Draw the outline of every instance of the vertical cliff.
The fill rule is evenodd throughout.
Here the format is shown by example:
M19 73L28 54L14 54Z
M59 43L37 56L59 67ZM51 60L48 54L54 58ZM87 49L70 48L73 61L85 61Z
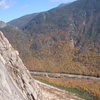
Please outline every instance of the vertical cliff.
M37 83L32 79L29 72L24 65L21 59L20 59L18 51L14 50L12 46L11 46L9 42L4 36L2 32L0 32L0 100L42 100L41 95L40 88L39 88Z

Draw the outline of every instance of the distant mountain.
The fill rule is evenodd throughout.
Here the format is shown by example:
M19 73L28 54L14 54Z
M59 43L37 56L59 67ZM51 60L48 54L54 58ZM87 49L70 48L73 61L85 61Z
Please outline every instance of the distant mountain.
M28 54L29 51L29 47L28 48L29 41L27 37L29 36L20 29L18 27L11 26L5 23L5 27L0 27L0 30L5 33L4 34L7 38L9 41L13 45L14 48L17 49L22 54L23 51L23 56ZM1 25L0 26L1 26ZM26 42L27 41L27 42ZM26 43L25 42L26 42Z
M17 23L15 22L19 22L18 21L25 25L22 26L24 27L20 27L21 24L15 25L16 26L31 33L32 34L37 33L42 34L40 33L47 34L53 32L57 30L65 32L67 33L65 33L67 38L74 38L75 41L78 38L88 38L94 40L96 43L97 39L100 43L99 39L100 37L99 33L100 29L99 27L100 21L100 8L99 3L100 5L100 0L79 0L70 4L64 5L66 6L59 7L49 10L50 11L40 13L32 18L32 16L31 15L31 20L28 21L26 25L26 23L24 20L25 24L23 23L18 19L14 21L9 22L9 24L13 25ZM27 18L25 17L24 17L20 19ZM68 36L67 36L69 33L70 37ZM78 41L80 41L79 39Z
M31 33L35 32L33 33L47 33L56 29L66 30L67 31L71 29L69 28L74 28L74 30L77 29L76 31L77 31L82 27L82 31L85 25L83 24L89 24L88 27L90 24L89 22L94 19L95 16L100 16L98 15L100 8L98 4L100 3L100 1L98 0L79 0L77 1L72 3L68 5L60 7L60 8L58 7L50 10L46 12L40 13L31 19L28 23L24 25L23 29L26 30L30 31ZM99 20L97 17L97 21L98 23L96 24L99 24ZM16 23L14 22L10 23L12 24L12 25ZM84 25L83 26L78 25L80 24ZM85 30L88 31L85 26ZM40 28L39 30L37 29ZM18 26L20 26L19 24ZM78 30L77 28L78 26ZM87 20L88 19L90 20ZM91 23L92 25L92 22Z
M10 22L8 23L15 26L18 26L27 36L27 39L29 42L27 47L25 46L26 49L28 47L29 52L27 56L25 56L23 60L29 68L29 69L34 70L45 71L54 72L52 71L59 72L70 73L83 74L100 76L100 66L99 68L100 63L99 59L100 55L100 5L100 0L77 0L75 2L52 9L46 12L39 13L34 16L31 16L31 19L25 20L22 22L25 17L20 18ZM27 44L27 40L23 42ZM20 22L17 25L16 24L16 22ZM20 23L22 24L20 27Z
M37 13L33 13L35 14L31 14L24 16L20 17L22 18L15 19L10 22L8 22L8 24L21 28L22 28L30 21L37 15L39 14Z
M71 3L63 3L61 4L57 7L62 7L67 5Z
M6 27L7 24L5 22L1 21L0 22L0 28Z

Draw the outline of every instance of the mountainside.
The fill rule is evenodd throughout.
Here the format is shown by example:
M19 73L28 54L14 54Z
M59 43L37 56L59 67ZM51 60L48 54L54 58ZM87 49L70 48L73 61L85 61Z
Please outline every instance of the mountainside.
M31 20L37 15L39 14L37 13L33 13L35 14L31 14L24 16L23 16L20 18L14 20L10 22L7 23L10 24L14 26L16 26L22 28L26 25L27 25L27 23Z
M66 40L66 37L68 40L72 39L76 42L77 42L81 44L81 41L83 45L85 45L89 44L85 42L85 40L89 40L93 45L94 43L94 48L99 42L100 44L100 33L99 35L100 29L99 27L100 23L100 5L99 7L100 1L98 0L78 0L70 4L68 4L64 6L55 8L50 10L46 12L40 13L31 19L28 23L24 25L22 29L27 31L31 33L32 34L42 33L49 34L51 35L53 31L54 32L59 36L60 40L63 36L63 38L62 40ZM63 35L62 35L62 31L65 34ZM21 29L20 25L16 25L19 26ZM14 24L13 20L12 22L12 23ZM54 36L54 34L53 32L53 36ZM87 46L83 47L85 48ZM56 36L55 38L57 38Z
M72 3L64 6L55 8L50 10L49 11L40 13L31 19L28 23L23 26L23 29L26 30L27 30L32 33L46 33L46 34L50 32L51 30L51 32L57 29L58 31L58 29L64 31L75 33L79 31L81 35L82 31L85 35L85 33L90 33L90 28L94 27L94 30L99 31L99 27L100 21L99 22L100 10L100 5L99 7L100 1L98 0L79 0L77 1ZM12 25L16 23L17 22L12 21L8 23L11 24L12 24ZM20 24L16 25L19 27L20 27ZM92 30L91 30L92 32L94 31ZM96 30L95 28L96 26ZM17 20L18 22L18 19ZM96 23L93 23L94 22ZM89 27L86 27L87 26Z
M27 24L22 23L23 28L22 26L21 28L19 24L16 25L15 22L17 21L21 22L19 19L9 22L9 24L17 26L22 30L23 30L26 35L27 41L23 42L27 45L28 43L28 46L24 46L29 51L26 55L22 53L21 53L23 60L27 66L30 70L36 70L43 71L56 72L71 73L82 74L100 76L100 66L99 68L100 62L100 34L100 5L100 0L77 0L75 2L58 7L57 7L46 12L39 13L30 20L28 20ZM23 49L25 48L20 47L17 49L21 48L21 52L26 50ZM16 46L19 43L15 43ZM2 28L4 29L3 32L6 28ZM24 18L20 19L23 20L23 19Z

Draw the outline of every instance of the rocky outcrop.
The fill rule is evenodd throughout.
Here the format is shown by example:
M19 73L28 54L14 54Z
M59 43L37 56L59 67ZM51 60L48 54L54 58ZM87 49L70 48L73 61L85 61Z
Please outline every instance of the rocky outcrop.
M2 32L0 32L0 100L42 100L40 89L38 86L38 85L32 78L30 75L29 71L27 70L19 56L19 55L18 51L14 50L12 46L11 46L9 42L4 36Z

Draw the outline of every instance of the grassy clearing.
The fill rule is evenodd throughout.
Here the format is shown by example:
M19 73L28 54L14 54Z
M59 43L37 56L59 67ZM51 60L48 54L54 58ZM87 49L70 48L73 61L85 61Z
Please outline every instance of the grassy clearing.
M71 92L75 94L79 97L85 100L100 100L100 98L94 95L90 92L87 91L80 88L69 87L60 85L58 85L55 83L51 83L47 80L39 78L34 77L36 78L35 79L47 84L51 85L60 89L65 90Z

